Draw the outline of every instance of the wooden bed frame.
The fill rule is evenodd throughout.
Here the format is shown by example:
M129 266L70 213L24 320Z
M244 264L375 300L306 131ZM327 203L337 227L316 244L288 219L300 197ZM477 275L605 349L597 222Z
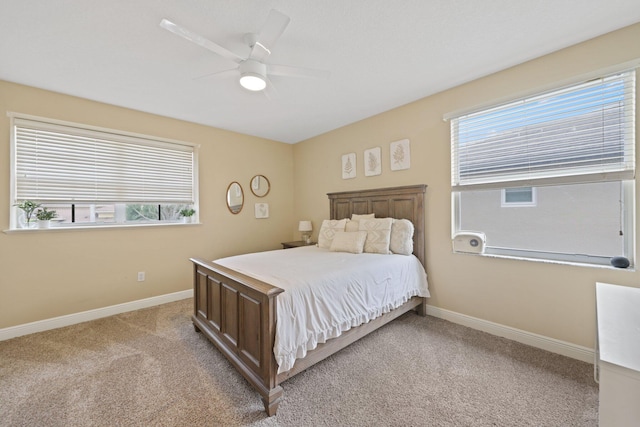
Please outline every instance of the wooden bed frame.
M416 310L421 316L426 316L426 298L416 297L394 310L358 327L354 328L308 352L305 358L297 360L291 370L277 374L278 367L273 352L276 328L276 297L284 290L277 287L208 261L192 258L194 269L194 312L192 319L196 331L201 332L214 344L261 395L267 415L271 416L276 413L283 391L280 383L331 355L410 310ZM424 202L425 184L393 188L329 193L331 219L351 218L351 214L375 213L376 218L391 217L409 219L414 225L414 254L425 266Z

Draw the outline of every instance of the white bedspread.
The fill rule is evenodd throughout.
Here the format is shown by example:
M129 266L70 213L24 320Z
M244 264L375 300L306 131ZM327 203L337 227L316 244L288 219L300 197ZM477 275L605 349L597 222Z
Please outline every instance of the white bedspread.
M429 297L425 270L415 256L368 254L357 254L334 252L314 246L254 253L219 259L213 262L282 288L286 291L277 296L277 319L274 352L279 368L278 372L286 372L292 368L296 359L304 357L308 351L351 328L367 322L401 305L414 296Z

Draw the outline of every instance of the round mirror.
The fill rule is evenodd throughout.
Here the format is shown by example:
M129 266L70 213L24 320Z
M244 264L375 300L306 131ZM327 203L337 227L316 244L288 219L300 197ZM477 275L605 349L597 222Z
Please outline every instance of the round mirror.
M269 193L270 189L270 182L265 176L261 175L255 175L251 180L250 184L250 188L253 194L258 197L264 197Z
M238 214L242 210L244 202L244 197L242 188L239 183L234 181L228 187L226 195L227 206L229 210L232 214Z

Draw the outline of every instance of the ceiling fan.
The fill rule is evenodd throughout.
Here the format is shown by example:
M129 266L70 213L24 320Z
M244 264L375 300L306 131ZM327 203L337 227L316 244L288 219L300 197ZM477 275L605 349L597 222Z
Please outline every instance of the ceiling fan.
M259 33L249 33L244 35L244 41L251 49L249 57L243 57L202 36L180 26L166 19L162 19L160 23L161 27L179 36L238 64L235 68L212 74L217 76L235 72L240 75L239 82L242 87L251 91L261 91L272 85L269 76L328 78L330 73L328 71L282 65L271 64L266 62L275 44L290 22L291 18L272 8L263 27Z

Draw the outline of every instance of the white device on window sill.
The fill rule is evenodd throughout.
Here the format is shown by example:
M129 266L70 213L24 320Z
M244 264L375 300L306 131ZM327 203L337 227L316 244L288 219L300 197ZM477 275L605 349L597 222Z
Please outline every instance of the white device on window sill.
M467 253L473 253L480 254L484 252L486 242L486 238L485 234L481 232L465 231L460 231L454 235L452 242L454 252Z

